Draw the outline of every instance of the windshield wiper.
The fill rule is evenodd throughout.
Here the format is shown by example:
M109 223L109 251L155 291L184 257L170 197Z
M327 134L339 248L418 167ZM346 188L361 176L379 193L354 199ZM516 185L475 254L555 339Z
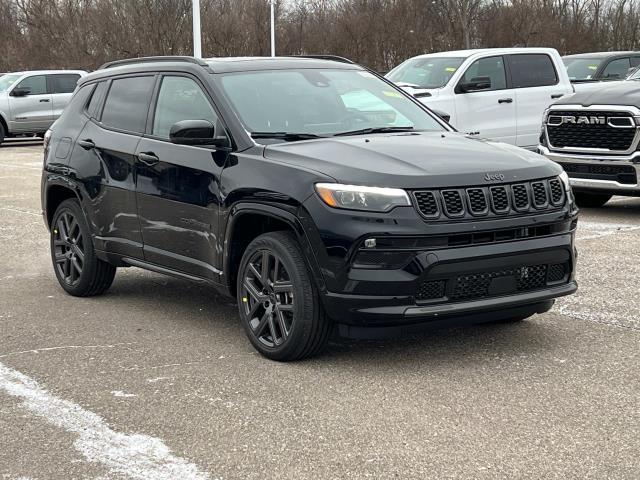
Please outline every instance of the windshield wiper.
M326 137L314 134L308 133L280 132L251 132L251 137L257 139L266 139L270 138L281 139L287 141L295 141L313 139L322 138L326 138Z
M389 126L385 127L381 127L367 128L357 130L342 132L334 134L334 136L364 135L368 134L377 133L404 132L413 131L415 127L404 126L406 127L396 126Z

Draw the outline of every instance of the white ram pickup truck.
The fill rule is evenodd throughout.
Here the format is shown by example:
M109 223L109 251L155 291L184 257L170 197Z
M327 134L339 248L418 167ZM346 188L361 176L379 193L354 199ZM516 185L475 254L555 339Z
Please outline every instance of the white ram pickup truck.
M552 103L574 91L561 57L555 49L545 48L505 48L453 51L417 56L403 62L388 73L387 78L413 95L430 108L449 117L449 122L460 131L476 136L504 142L530 149L536 149L539 141L543 113Z

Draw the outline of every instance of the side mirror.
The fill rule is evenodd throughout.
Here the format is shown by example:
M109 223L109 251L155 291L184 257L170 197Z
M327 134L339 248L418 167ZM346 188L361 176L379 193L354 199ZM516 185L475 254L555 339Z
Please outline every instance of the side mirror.
M171 125L169 137L171 142L175 144L188 145L216 145L215 128L213 124L207 120L183 120Z
M32 92L30 88L15 88L11 91L10 95L16 97L23 97L28 95Z
M433 109L430 110L440 118L446 122L449 123L451 115L447 113L439 110Z
M463 82L459 84L460 90L463 93L482 90L486 90L491 88L492 86L491 78L488 76L480 76L478 77L473 77L469 82Z

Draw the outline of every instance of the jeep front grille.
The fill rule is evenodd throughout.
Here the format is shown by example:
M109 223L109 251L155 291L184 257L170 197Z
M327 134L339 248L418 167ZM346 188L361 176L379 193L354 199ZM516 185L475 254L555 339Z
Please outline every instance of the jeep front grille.
M546 129L550 148L563 148L594 149L598 150L605 149L614 152L627 152L633 147L636 134L635 122L631 113L614 111L572 110L567 111L553 110L548 115ZM608 123L559 123L563 117L605 118ZM612 126L609 123L625 126L631 124L632 128L623 128Z
M563 186L558 177L530 182L512 184L496 185L488 187L476 187L439 190L422 190L412 192L416 209L426 219L432 220L461 219L471 219L481 217L490 217L531 213L558 209L562 207L565 201L565 194Z

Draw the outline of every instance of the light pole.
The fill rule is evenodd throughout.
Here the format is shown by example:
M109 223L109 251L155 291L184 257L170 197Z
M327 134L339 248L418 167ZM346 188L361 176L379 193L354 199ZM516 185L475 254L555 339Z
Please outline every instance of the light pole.
M271 36L271 57L275 57L275 25L274 8L275 0L269 0L270 2L270 14Z
M201 31L200 8L200 0L192 0L192 12L193 34L193 56L197 58L202 58L201 47Z

